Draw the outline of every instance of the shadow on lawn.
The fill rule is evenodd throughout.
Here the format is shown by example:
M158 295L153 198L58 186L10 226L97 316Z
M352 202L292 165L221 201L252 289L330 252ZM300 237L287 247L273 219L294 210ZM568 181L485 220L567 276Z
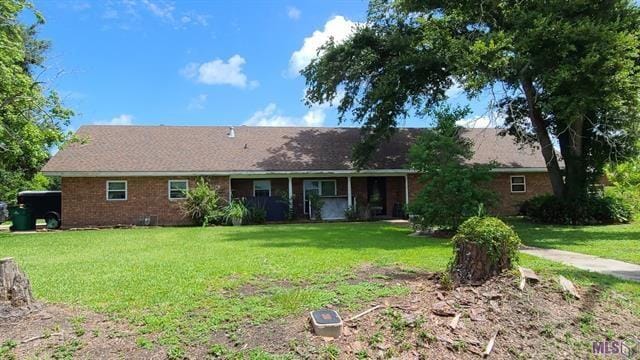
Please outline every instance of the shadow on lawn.
M585 245L594 244L599 241L631 241L640 239L640 231L634 229L628 230L628 225L610 225L606 227L607 231L601 227L548 225L535 224L518 221L511 222L524 244L533 246L546 247L554 247L554 245Z
M398 250L414 248L432 248L451 249L450 240L438 239L427 237L409 237L411 231L407 228L389 226L373 223L345 223L341 224L285 225L298 227L297 231L290 231L284 232L281 227L266 226L262 227L256 227L256 231L246 232L234 232L226 235L224 241L256 241L254 234L259 233L259 242L258 246L275 248L298 247L310 247L322 249L360 249L373 248L387 250Z

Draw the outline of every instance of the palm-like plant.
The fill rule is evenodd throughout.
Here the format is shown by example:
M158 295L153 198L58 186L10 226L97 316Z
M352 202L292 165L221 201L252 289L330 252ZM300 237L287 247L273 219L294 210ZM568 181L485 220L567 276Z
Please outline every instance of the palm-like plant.
M225 209L225 221L231 221L234 226L242 225L242 221L244 217L248 214L248 209L245 205L243 201L235 199L233 199Z

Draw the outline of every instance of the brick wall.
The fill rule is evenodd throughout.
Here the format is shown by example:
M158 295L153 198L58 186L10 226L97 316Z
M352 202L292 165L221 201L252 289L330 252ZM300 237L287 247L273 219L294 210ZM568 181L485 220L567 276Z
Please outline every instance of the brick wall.
M491 213L504 216L517 214L522 203L527 200L535 196L553 192L551 186L547 173L495 173L493 180L489 183L489 188L496 192L498 196L497 203L493 208L489 209ZM526 193L511 193L510 177L510 176L517 175L525 176L526 188ZM419 181L419 176L416 174L409 174L409 194L410 202L415 199L422 185Z
M404 176L394 176L392 177L387 177L386 182L386 215L392 218L393 214L393 210L395 205L399 203L402 207L405 203L405 183Z
M231 186L234 196L238 198L245 197L250 197L254 196L253 191L253 184L254 180L270 180L271 184L271 192L272 196L279 196L282 194L288 194L288 178L273 178L271 179L265 178L263 179L231 179Z
M126 224L138 224L143 216L157 216L159 225L181 225L190 223L190 219L183 217L179 209L180 200L168 200L168 179L185 179L185 177L74 178L65 176L62 181L62 215L64 228ZM546 173L497 173L489 186L499 194L499 200L492 212L499 215L512 215L517 214L520 204L524 201L534 196L551 192L552 190ZM394 203L404 204L404 177L387 177L387 215L391 217ZM124 201L106 201L106 180L126 180L128 184L128 199ZM352 177L352 193L360 207L366 205L367 193L367 177ZM303 217L303 200L302 191L304 178L293 178L294 206L298 217ZM252 180L233 179L232 186L237 196L252 196ZM527 189L526 193L510 193L510 175L525 175ZM207 177L208 181L220 190L223 199L228 199L229 177ZM410 202L414 200L421 186L417 174L408 174ZM272 191L288 192L288 178L272 179ZM347 196L347 179L343 177L336 177L337 192L338 196ZM188 178L190 188L195 186L196 178Z
M497 193L499 198L495 207L491 211L499 215L514 215L518 214L520 206L524 201L538 195L552 193L552 188L547 173L497 173L489 186ZM525 176L526 188L526 193L511 193L510 177L510 176L517 175Z
M189 179L189 188L195 186L196 178L176 177L129 177L89 178L63 177L62 182L62 224L64 228L96 226L105 226L123 224L130 225L139 223L141 218L145 216L158 216L158 225L182 225L191 223L190 219L183 216L180 210L180 200L168 200L168 180ZM127 180L127 200L106 200L106 184L107 180ZM219 189L224 200L228 199L228 177L207 177L206 179L215 187Z

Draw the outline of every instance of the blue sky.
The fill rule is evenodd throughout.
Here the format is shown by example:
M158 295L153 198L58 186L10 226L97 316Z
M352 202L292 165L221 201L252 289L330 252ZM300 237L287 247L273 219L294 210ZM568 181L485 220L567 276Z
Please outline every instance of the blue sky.
M303 103L304 79L296 72L314 56L316 47L332 35L338 40L347 37L354 24L366 20L367 1L199 1L121 0L103 1L71 0L67 1L36 1L35 5L43 14L48 22L41 28L41 37L53 41L49 56L47 77L52 87L60 92L66 104L77 113L72 122L72 130L83 124L214 125L278 125L337 126L336 112L330 106L306 107ZM473 105L475 116L481 116L486 110L486 104L476 101ZM406 126L425 126L427 120L414 118L406 121ZM464 95L457 95L458 101L464 102Z

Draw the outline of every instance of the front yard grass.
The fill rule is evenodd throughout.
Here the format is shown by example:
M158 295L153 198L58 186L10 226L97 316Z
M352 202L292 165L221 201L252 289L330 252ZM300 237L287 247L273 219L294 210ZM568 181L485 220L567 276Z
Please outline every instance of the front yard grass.
M246 320L259 322L334 303L347 307L383 296L400 294L403 286L383 287L373 283L350 284L348 280L354 268L364 264L384 266L398 264L403 266L437 270L445 267L451 251L445 240L429 241L408 237L409 229L389 225L368 223L356 224L337 224L283 225L235 227L126 229L67 232L26 235L0 235L0 256L14 256L30 277L36 297L52 302L87 306L97 311L117 314L143 326L144 331L163 333L165 342L196 341L214 329Z
M138 326L143 337L145 333L160 334L160 344L171 346L176 345L206 343L213 330L224 330L229 333L242 322L262 323L268 320L294 315L303 317L305 311L331 305L340 309L355 310L364 308L380 297L401 295L408 290L400 282L387 286L373 282L352 280L361 266L397 266L410 270L443 271L451 255L451 245L448 240L409 236L409 228L383 223L336 223L231 227L193 228L150 228L55 232L24 235L0 234L0 257L13 256L30 277L36 297L50 302L77 305L126 319ZM613 289L624 295L635 312L640 315L640 284L586 272L524 255L521 263L547 276L562 274L583 285L599 284L605 296ZM519 231L535 231L519 225Z
M640 265L640 222L622 225L592 226L559 226L535 224L519 219L514 219L509 221L515 228L524 244L542 248L551 248L571 251L634 263Z

